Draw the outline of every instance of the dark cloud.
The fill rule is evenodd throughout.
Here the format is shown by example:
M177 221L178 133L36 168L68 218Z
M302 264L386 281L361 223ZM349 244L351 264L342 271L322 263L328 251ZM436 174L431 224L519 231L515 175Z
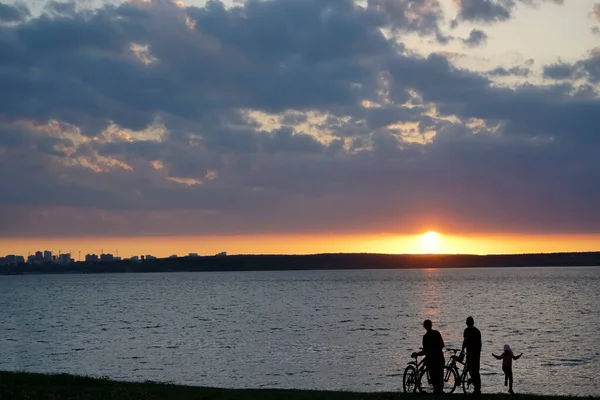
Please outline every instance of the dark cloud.
M471 21L494 22L506 20L510 18L512 9L515 5L515 0L502 0L498 1L494 0L458 0L459 10L459 16L462 20Z
M600 48L596 48L590 52L590 55L586 58L573 63L566 63L560 62L545 66L543 70L544 77L559 80L583 78L588 80L592 83L596 83L600 82Z
M0 2L0 23L5 22L19 22L23 21L30 16L30 12L26 5L18 3L13 5L5 4Z
M488 76L493 76L504 77L511 76L528 77L531 72L530 68L521 66L515 66L510 68L498 67L492 70L488 71Z
M559 5L564 4L564 0L454 0L459 8L458 16L460 20L476 22L491 23L505 21L511 18L514 9L520 4L531 6L538 6L545 2L553 3Z
M587 77L590 82L595 83L600 82L600 47L593 50L588 58L579 61L575 63L576 68L577 68Z
M382 27L399 35L409 33L440 40L441 9L437 1L371 1L361 8L349 0L255 0L230 8L212 0L204 7L180 7L165 1L127 3L79 12L72 4L49 4L44 15L0 26L0 186L12 188L0 197L0 214L22 223L0 225L0 235L205 234L328 232L405 232L432 224L457 232L598 232L600 225L596 210L600 195L599 158L600 103L592 87L572 84L497 86L492 76L527 76L529 65L497 69L484 74L457 67L442 54L416 55L382 34ZM571 66L595 83L596 57L592 56Z
M574 76L576 69L573 65L568 64L560 62L560 63L551 64L543 67L543 73L544 77L552 79L568 79Z
M470 33L468 38L464 39L462 39L462 41L466 46L471 47L477 47L482 45L486 43L488 37L486 33L484 31L477 29L473 29Z
M45 4L44 9L48 14L53 15L70 16L74 16L77 12L77 8L75 2L68 2L50 1Z

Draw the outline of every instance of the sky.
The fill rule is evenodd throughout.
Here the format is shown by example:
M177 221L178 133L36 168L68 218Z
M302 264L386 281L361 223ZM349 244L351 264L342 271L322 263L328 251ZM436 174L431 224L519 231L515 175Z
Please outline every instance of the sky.
M31 252L44 249L89 253L120 251L123 256L139 254L285 253L362 252L407 253L434 252L475 254L598 250L600 239L600 6L599 0L322 0L174 1L164 0L50 2L0 2L0 254Z

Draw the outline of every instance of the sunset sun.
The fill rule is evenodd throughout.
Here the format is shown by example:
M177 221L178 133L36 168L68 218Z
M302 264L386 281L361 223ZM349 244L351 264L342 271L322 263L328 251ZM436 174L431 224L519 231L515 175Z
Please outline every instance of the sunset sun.
M421 251L425 253L437 253L441 251L441 235L434 231L428 231L421 236L420 243Z

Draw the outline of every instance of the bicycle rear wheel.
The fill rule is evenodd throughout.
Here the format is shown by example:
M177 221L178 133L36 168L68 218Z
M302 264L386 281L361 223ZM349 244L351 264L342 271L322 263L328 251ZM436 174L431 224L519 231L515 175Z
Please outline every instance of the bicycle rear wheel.
M459 384L457 372L449 366L445 366L443 373L443 385L442 390L446 393L453 393L458 385ZM428 370L426 369L420 373L417 388L420 393L434 393L434 389L435 389Z
M444 392L450 394L454 392L459 383L458 374L457 370L446 365L444 372Z
M417 374L416 370L413 366L409 365L405 369L403 376L403 389L404 393L414 393L417 388Z

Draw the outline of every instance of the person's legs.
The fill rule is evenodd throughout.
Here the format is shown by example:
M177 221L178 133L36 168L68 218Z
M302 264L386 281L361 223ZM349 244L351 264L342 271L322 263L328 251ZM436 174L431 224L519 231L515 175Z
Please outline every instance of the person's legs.
M434 393L437 394L441 393L443 389L443 371L444 365L437 363L433 363L427 366L430 375L431 383L434 389Z
M505 373L505 383L507 380L509 388L508 392L512 394L513 392L513 377L512 368L508 367L504 368L503 366L503 369Z
M438 393L442 393L443 392L444 382L444 364L442 364L439 369L438 386Z
M470 373L474 388L474 391L477 393L481 391L480 365L480 353L471 354L470 358L467 354L467 364L469 372Z
M432 366L430 371L431 377L431 383L434 389L434 393L438 393L440 389L439 365L435 365L433 366Z

